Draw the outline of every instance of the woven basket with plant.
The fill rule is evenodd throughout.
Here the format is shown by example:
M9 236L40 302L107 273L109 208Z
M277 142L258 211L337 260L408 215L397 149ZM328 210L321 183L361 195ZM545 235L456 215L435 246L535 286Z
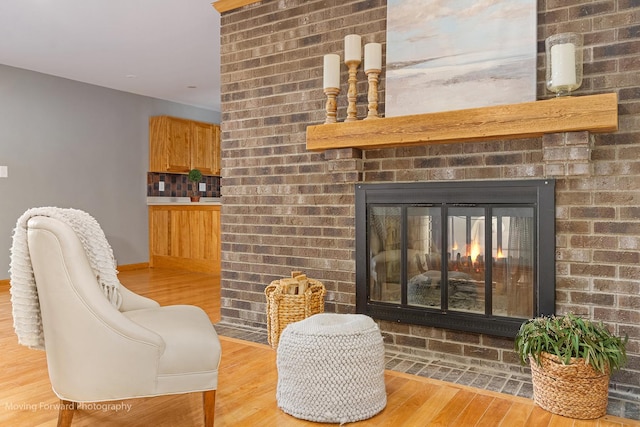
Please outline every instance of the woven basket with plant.
M535 402L543 408L553 413L573 418L586 419L598 418L606 414L610 374L624 366L626 359L625 349L628 337L622 338L612 335L602 322L592 322L571 314L563 316L543 316L529 320L522 324L515 340L515 348L522 363L530 362Z

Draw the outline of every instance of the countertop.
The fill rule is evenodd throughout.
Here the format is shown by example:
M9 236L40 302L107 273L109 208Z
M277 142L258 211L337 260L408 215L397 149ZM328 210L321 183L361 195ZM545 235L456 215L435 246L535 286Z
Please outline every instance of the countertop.
M199 202L191 202L189 197L172 197L155 196L151 197L147 197L147 205L214 205L221 205L221 198L217 197L201 197Z

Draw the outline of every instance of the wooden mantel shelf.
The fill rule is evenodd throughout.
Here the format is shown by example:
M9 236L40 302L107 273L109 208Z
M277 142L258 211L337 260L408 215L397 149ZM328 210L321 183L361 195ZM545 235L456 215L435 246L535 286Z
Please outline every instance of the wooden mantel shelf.
M226 12L232 10L251 4L256 3L262 0L219 0L212 3L213 7L220 13Z
M306 149L314 151L342 148L375 149L394 147L503 139L517 139L542 136L543 134L582 131L597 133L613 132L618 129L618 104L616 92L606 94L565 97L532 102L443 112L309 126L307 130Z

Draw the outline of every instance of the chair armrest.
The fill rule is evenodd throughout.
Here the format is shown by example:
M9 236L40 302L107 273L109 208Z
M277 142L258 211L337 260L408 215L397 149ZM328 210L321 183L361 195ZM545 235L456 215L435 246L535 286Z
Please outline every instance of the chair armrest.
M120 308L119 308L121 312L125 312L129 311L134 310L159 307L161 305L153 300L135 293L126 288L124 285L120 284L119 291L122 298L122 302Z

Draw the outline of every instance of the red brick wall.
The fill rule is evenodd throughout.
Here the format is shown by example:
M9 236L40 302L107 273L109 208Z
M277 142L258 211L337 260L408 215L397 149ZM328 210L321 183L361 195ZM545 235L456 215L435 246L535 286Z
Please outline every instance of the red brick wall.
M636 393L640 390L640 90L640 0L579 1L538 0L538 98L549 97L544 88L544 39L554 32L581 31L585 37L584 81L576 96L594 93L617 92L620 100L619 132L594 136L584 132L550 135L540 138L362 151L347 149L318 153L305 150L306 126L323 122L325 97L322 91L322 56L327 53L343 53L343 39L346 34L359 33L364 42L386 42L386 0L267 0L222 14L222 197L222 321L260 327L266 324L264 287L277 278L288 276L291 270L302 270L327 286L326 311L353 312L355 303L354 221L354 184L359 181L374 182L432 180L517 179L553 177L557 180L557 273L557 313L570 311L607 322L617 334L629 333L629 364L614 379ZM518 369L512 340L426 327L381 322L386 341L391 348L429 357L441 357L505 369ZM358 118L366 116L366 80L360 68L359 79ZM340 122L346 115L346 67L342 68L338 116ZM384 70L381 78L380 111L384 113Z

